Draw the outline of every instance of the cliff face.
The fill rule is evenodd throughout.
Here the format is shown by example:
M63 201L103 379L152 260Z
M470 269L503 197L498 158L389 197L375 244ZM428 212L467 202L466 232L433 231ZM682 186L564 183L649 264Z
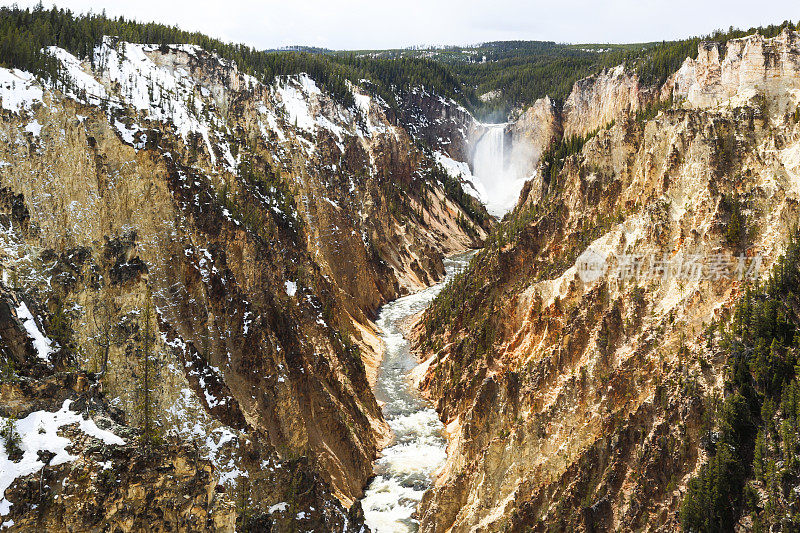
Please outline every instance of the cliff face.
M797 90L798 33L788 32L770 40L757 36L731 41L721 61L713 45L701 44L698 61L688 60L668 83L679 103L644 122L629 115L641 100L628 77L612 75L619 87L598 88L601 77L578 83L565 110L565 131L591 131L615 115L615 123L592 138L579 153L568 157L555 182L530 182L515 212L499 227L465 273L444 290L416 327L417 345L427 369L420 385L433 399L449 433L448 460L420 507L421 531L578 530L674 530L678 525L677 513L688 479L708 457L699 439L714 397L722 393L724 354L709 340L707 325L726 316L750 274L764 272L780 254L799 214L800 95ZM610 104L595 105L601 94L609 94Z
M3 371L0 383L0 414L3 418L3 438L0 510L4 528L15 527L26 530L44 527L50 530L85 529L101 524L124 531L143 530L153 520L155 530L163 531L181 527L222 531L232 528L236 518L231 501L216 492L212 464L198 456L197 451L173 442L160 447L158 459L146 454L136 445L136 431L120 424L120 413L103 400L93 374L68 369L72 362L63 349L53 353L53 345L42 334L43 325L19 295L2 287L0 291L0 328L3 340Z
M606 125L616 118L627 114L634 113L654 98L651 92L641 87L637 75L630 73L621 65L576 82L563 107L563 131L565 136L585 135Z
M705 108L723 105L738 106L747 105L755 96L770 106L772 111L782 113L795 111L796 92L800 83L797 75L800 68L798 53L800 46L796 32L787 31L770 40L759 36L731 41L721 50L719 44L710 42L700 45L697 60L688 58L677 72L668 81L662 91L673 91L675 97L684 100L686 105L696 108Z
M363 521L356 506L348 514L305 458L280 461L257 442L250 442L239 454L223 448L237 437L223 427L205 437L222 455L210 454L195 438L188 442L172 432L159 443L142 444L139 429L125 424L126 414L107 400L98 375L75 369L74 353L58 347L43 334L55 325L27 308L26 300L36 309L29 295L22 296L3 287L0 291L0 330L4 338L2 377L0 381L0 414L3 418L0 490L4 494L0 501L4 529L28 531L38 529L58 531L98 529L121 531L168 531L290 530L301 526L311 529L359 529ZM220 459L234 463L239 475L235 478L220 470ZM238 484L232 491L226 485L233 478ZM260 506L264 502L280 501L267 509ZM202 431L201 420L196 420L196 431Z
M123 425L139 426L142 420L142 364L151 365L155 384L151 396L163 436L196 443L201 462L176 476L196 483L205 506L215 507L214 491L244 498L247 510L224 511L220 528L255 517L289 528L299 513L320 526L341 529L346 509L361 492L386 427L369 385L380 351L372 318L383 301L430 284L442 275L442 254L479 245L491 225L483 210L468 198L452 196L436 172L432 153L417 148L407 130L386 118L389 110L361 88L352 87L357 107L343 108L304 74L263 84L215 56L192 46L156 47L105 39L90 62L80 62L62 49L49 49L65 68L59 82L45 85L22 71L0 70L0 185L2 282L23 292L50 341L73 365L90 371ZM162 485L164 479L115 467L123 491ZM128 497L99 491L110 500L95 509L97 521L112 520L115 499ZM56 527L81 521L63 510L36 519ZM141 523L120 518L124 530L141 530ZM186 453L175 448L164 461L173 464ZM60 368L54 358L42 362L49 371ZM177 523L194 523L182 514Z
M422 88L416 88L403 95L397 121L410 133L424 140L432 147L459 161L469 161L470 135L477 122L474 117L463 107L450 100L441 97Z
M555 112L553 102L548 96L538 100L531 106L524 110L512 124L512 141L517 142L527 141L535 146L535 159L551 144L553 135L558 129L560 125Z
M552 100L547 96L538 100L521 114L510 126L510 136L512 151L510 158L512 162L520 167L520 175L527 176L534 175L541 156L550 146L557 135L562 133L562 124L561 115L557 113Z

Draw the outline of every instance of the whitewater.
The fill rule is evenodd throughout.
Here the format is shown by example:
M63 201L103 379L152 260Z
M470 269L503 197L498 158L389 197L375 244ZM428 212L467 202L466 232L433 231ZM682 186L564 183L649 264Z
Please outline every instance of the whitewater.
M383 414L394 434L392 443L384 450L374 466L375 476L366 491L362 504L367 524L375 533L404 533L418 531L414 514L425 490L430 487L435 472L446 460L446 441L444 437L444 428L431 404L423 398L411 382L410 373L418 363L411 352L409 341L402 335L401 324L409 317L426 309L448 280L468 264L472 251L445 259L446 277L444 281L417 293L397 299L383 306L376 323L380 329L385 351L376 381L375 394L383 406Z

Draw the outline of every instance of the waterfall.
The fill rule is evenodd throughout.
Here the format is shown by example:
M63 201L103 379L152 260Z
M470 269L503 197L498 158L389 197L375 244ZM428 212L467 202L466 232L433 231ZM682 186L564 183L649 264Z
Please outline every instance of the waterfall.
M478 187L483 191L483 200L490 214L500 217L514 207L525 180L523 173L516 161L514 148L509 139L508 146L505 132L507 124L484 124L485 131L477 140L474 146L472 156L472 171Z
M475 147L473 158L473 174L480 178L496 176L502 174L505 168L505 124L491 125L478 142Z

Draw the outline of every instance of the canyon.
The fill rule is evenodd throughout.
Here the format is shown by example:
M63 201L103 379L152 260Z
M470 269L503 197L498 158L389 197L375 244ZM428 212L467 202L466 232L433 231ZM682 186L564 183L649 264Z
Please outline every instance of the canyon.
M6 444L0 452L0 530L236 531L666 531L681 528L680 510L690 482L714 455L704 443L712 398L726 396L726 353L710 327L727 320L748 286L744 277L620 277L624 261L634 258L738 258L754 279L775 267L797 225L800 196L800 33L787 29L772 38L755 34L721 43L706 42L660 85L646 84L631 64L609 67L576 82L563 102L547 96L514 111L505 123L483 123L461 104L419 84L388 102L370 81L345 81L346 101L311 72L260 79L214 52L189 44L142 44L107 35L83 59L56 45L46 51L59 64L58 77L49 80L15 68L0 68L0 412ZM587 277L585 266L598 258L603 272ZM737 528L752 529L752 517L741 516ZM731 232L736 219L747 229Z

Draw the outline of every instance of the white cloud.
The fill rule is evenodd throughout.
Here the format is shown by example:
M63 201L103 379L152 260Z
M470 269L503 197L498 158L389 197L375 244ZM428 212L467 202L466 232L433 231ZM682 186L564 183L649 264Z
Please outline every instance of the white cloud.
M227 40L246 43L263 48L300 44L342 49L385 48L424 44L466 44L494 40L518 39L569 42L636 42L669 39L708 33L716 29L731 26L749 27L791 19L796 22L800 19L800 4L793 0L758 2L739 0L714 0L703 2L692 0L606 0L536 0L524 2L509 0L482 1L470 0L407 0L390 2L373 0L270 0L257 2L241 0L214 1L110 0L58 0L56 5L78 12L106 10L109 15L174 24L188 30L196 30ZM36 1L21 1L19 6L32 6Z

